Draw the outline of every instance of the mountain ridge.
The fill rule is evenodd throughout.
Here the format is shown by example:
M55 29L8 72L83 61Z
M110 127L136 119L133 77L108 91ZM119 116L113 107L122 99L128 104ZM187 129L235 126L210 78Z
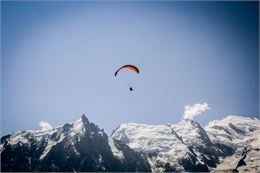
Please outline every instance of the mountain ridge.
M185 119L176 124L156 125L149 125L134 123L124 123L118 126L116 130L112 133L111 137L123 141L133 149L140 152L147 152L148 149L154 148L154 153L155 154L149 153L148 160L153 161L152 166L153 171L162 170L168 170L169 166L174 168L178 167L177 171L189 171L183 165L181 161L179 161L179 165L171 165L171 163L164 158L163 163L157 164L161 161L160 154L165 154L162 147L166 148L170 146L158 146L155 149L153 144L150 143L151 146L146 146L147 141L151 142L158 136L150 127L161 127L161 131L166 131L165 126L170 127L182 142L189 148L184 151L189 151L196 157L195 161L205 165L208 169L203 169L198 171L210 171L214 172L219 170L230 171L236 170L243 165L237 167L234 165L224 166L226 169L222 169L225 158L230 158L234 160L238 166L239 160L243 159L242 152L244 151L243 147L247 148L252 145L255 147L248 149L254 153L251 155L258 155L260 146L260 127L260 119L237 116L231 115L233 116L228 116L221 120L213 120L205 127L200 126L200 124L193 120ZM228 134L232 134L239 139L243 138L234 143L231 140L227 142L224 137L222 140L223 131L228 131L227 138L231 138ZM259 167L253 166L252 168L248 167L242 169L250 169L254 171L259 170ZM243 139L245 139L244 143L240 144ZM246 131L240 130L246 127ZM245 138L238 136L243 134ZM140 128L142 132L137 132ZM165 143L162 139L160 143ZM148 129L149 133L145 134ZM185 158L184 154L181 158ZM191 167L189 163L187 167ZM149 134L154 134L149 137ZM220 127L222 123L223 127ZM216 126L218 130L215 130ZM178 162L176 159L174 162ZM257 164L258 160L256 160Z
M150 125L134 123L121 123L109 136L95 124L89 121L84 114L81 118L72 123L67 123L61 126L45 130L28 130L16 132L2 137L0 147L2 171L104 171L108 172L113 171L125 171L129 172L134 171L144 172L148 171L159 172L194 172L243 171L248 170L255 172L260 171L260 156L260 119L237 116L228 116L220 120L214 120L210 122L204 127L194 120L184 119L175 124L155 125Z
M107 136L102 129L99 129L97 125L88 121L84 114L81 118L73 123L67 123L54 129L33 131L32 130L19 132L2 137L0 149L1 153L1 171L22 171L26 172L33 171L45 171L49 172L56 171L66 171L70 172L77 171L104 171L108 172L129 171L142 171L140 172L150 171L150 167L146 158L119 141L115 141Z

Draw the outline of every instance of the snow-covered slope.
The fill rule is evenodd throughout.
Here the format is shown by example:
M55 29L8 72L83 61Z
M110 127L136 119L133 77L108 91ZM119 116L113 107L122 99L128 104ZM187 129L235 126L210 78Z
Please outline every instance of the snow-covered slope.
M255 146L259 146L259 140L260 134L259 136L260 128L260 120L255 118L244 117L238 116L227 116L227 117L221 120L216 120L209 122L205 129L213 143L224 143L231 146L236 148L239 147L250 146L254 147Z
M260 172L260 150L259 148L255 149L251 149L253 148L246 150L242 158L238 161L235 169L233 170L238 170L240 172Z
M1 156L1 171L23 171L25 172L30 171L75 171L150 171L150 166L147 159L140 154L134 151L124 144L119 141L115 141L106 135L103 130L98 128L99 127L89 121L84 115L80 119L73 123L68 123L62 126L51 129L35 131L31 130L24 131L5 136L1 138L1 144L0 148Z
M184 119L177 124L157 125L150 125L131 123L122 124L112 133L111 137L121 141L137 152L145 153L152 167L153 171L204 171L217 171L250 170L252 171L259 170L259 159L256 157L259 156L260 134L259 132L260 124L258 119L253 119L245 117L235 116L228 116L221 120L216 120L212 121L204 128L200 126L200 124L192 120Z
M154 171L160 170L183 171L195 171L188 169L193 169L191 165L196 166L201 168L207 169L204 164L201 164L196 158L195 153L191 150L189 148L170 126L171 125L148 125L132 123L125 124L121 124L113 133L111 137L118 140L122 141L130 147L136 151L144 153L148 158L150 162L151 166Z
M183 120L176 124L172 124L171 126L182 139L185 144L194 151L198 159L201 163L205 164L210 167L215 167L218 162L218 148L212 144L206 132L200 125L200 124L192 120L187 119L183 119Z
M260 123L259 119L246 117L236 116L231 115L221 120L216 120L209 122L205 129L210 138L213 143L223 145L228 145L232 147L236 152L231 156L220 158L221 162L214 171L244 171L255 172L260 171L260 160L258 156L260 155Z
M207 135L203 128L196 122L192 120L186 119L184 119L179 122L180 123L174 124L172 124L171 127L172 128L175 130L178 135L182 137L183 141L187 144L192 147L201 146L206 147L210 141L210 140Z

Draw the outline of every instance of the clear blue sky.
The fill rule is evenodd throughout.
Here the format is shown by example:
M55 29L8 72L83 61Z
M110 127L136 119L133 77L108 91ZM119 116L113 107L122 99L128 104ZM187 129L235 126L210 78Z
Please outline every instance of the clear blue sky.
M39 129L38 125L39 121L46 121L55 126L78 119L84 113L93 122L97 124L109 134L118 125L123 122L130 122L154 124L176 123L181 119L185 105L207 102L211 109L194 119L204 125L212 119L218 119L230 114L252 116L259 117L258 87L259 71L259 32L258 2L1 2L2 18L1 24L2 36L2 90L1 133L4 135L18 130ZM140 68L140 74L134 80L134 92L130 92L128 88L122 80L114 77L114 70L124 64L133 64Z

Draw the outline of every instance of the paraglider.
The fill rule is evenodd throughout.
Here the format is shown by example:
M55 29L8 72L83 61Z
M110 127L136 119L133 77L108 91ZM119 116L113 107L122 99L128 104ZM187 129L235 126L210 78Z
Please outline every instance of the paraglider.
M138 74L139 74L139 70L136 66L130 65L125 65L121 67L116 70L114 76L115 74L115 77L119 74L117 73L124 69L130 70L137 73ZM133 87L131 86L129 86L129 90L132 91L133 91Z

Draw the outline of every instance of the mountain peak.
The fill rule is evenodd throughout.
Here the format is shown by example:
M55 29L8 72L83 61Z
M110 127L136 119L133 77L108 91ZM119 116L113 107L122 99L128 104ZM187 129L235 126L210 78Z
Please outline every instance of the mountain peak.
M17 172L21 171L28 172L34 171L41 172L61 172L65 171L70 172L75 171L83 172L87 171L96 172L126 172L124 171L134 172L138 170L142 172L150 172L150 166L147 159L124 144L119 142L115 142L110 138L108 138L104 131L99 129L98 126L88 120L84 114L79 119L72 123L67 123L61 126L54 128L50 131L23 131L7 136L1 138L0 150L1 158L1 169L5 172Z
M202 128L199 123L194 120L188 119L183 119L176 125L180 124L178 125L183 125L190 126L194 128L198 128L202 129Z
M81 120L85 128L85 129L89 129L92 125L90 124L92 124L85 115L84 113L81 117ZM93 125L94 125L94 124L93 123Z
M83 122L88 122L89 124L89 121L85 114L83 114L82 113L81 118Z
M189 119L182 119L179 123L175 124L174 124L171 126L177 133L179 135L183 138L184 142L191 145L194 145L194 141L195 143L202 140L206 140L203 138L207 137L207 135L203 128L199 123L193 120ZM210 139L206 139L207 143L209 140Z

